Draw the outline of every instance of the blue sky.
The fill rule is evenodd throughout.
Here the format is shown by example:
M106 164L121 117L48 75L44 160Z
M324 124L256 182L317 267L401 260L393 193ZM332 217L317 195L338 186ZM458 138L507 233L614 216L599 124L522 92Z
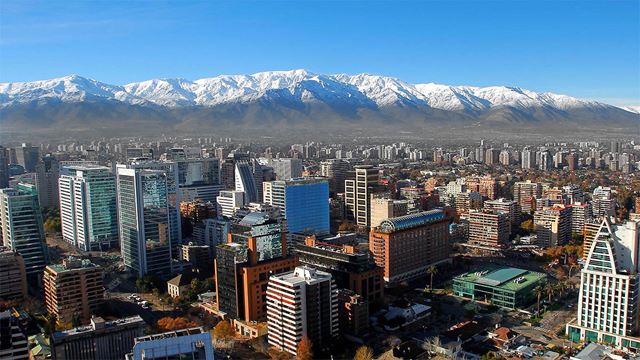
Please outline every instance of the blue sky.
M640 105L640 1L396 1L392 2L338 1L315 2L311 1L208 2L176 1L34 1L0 0L0 82L27 81L57 77L74 73L109 83L120 84L162 77L180 77L193 80L217 75L303 68L317 73L373 73L398 77L409 82L432 82L456 85L512 85L539 91L549 91L608 102L617 105Z

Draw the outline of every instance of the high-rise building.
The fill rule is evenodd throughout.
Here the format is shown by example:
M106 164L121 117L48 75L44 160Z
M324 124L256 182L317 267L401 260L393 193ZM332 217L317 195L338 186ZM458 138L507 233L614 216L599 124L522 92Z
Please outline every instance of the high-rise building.
M589 254L592 245L600 229L602 222L602 220L591 218L586 221L583 226L582 233L584 237L583 246L583 250L582 259L586 260Z
M290 233L304 231L313 231L320 234L329 233L330 229L329 218L329 188L328 181L323 178L296 178L297 179L271 181L263 183L264 202L271 205L279 207L282 211L287 223L287 229Z
M248 162L242 161L237 161L235 164L235 190L244 192L245 202L254 202L258 201L258 191L253 172L253 168Z
M278 158L276 159L270 159L268 164L272 167L275 174L277 180L288 180L294 178L298 178L302 176L303 168L302 160L293 158Z
M92 317L90 325L54 332L51 337L52 358L56 360L69 359L123 359L133 348L135 339L144 335L144 330L147 325L141 317L137 315L136 316L106 321L99 317Z
M533 200L533 204L535 204L535 199L540 198L543 190L547 184L535 183L528 180L527 181L514 183L513 192L514 200L519 204L521 211L527 213L533 210L531 205Z
M534 222L538 245L544 247L552 247L567 244L571 238L571 208L557 204L550 207L545 207L535 212L534 217Z
M567 155L567 160L568 170L570 171L574 171L578 169L579 164L578 159L578 155L574 153L569 153L571 154Z
M211 333L200 327L177 330L173 331L140 337L135 339L135 344L130 353L126 355L125 360L148 360L185 359L214 360L215 357L212 342Z
M370 198L372 193L375 192L380 177L379 173L379 169L369 165L357 165L345 181L345 203L347 219L353 221L356 225L367 228L370 228Z
M598 186L593 192L592 195L593 215L598 217L605 216L615 216L616 203L616 199L612 195L612 189L609 187Z
M296 243L296 255L300 258L300 263L330 273L339 288L348 289L361 296L365 300L371 303L382 300L384 291L384 273L382 268L376 266L372 258L368 252L357 251L357 245L351 244L335 244L323 242L313 235L306 237L304 243Z
M625 348L636 352L640 351L640 278L638 274L640 270L640 223L631 221L616 226L605 218L590 248L588 257L582 270L578 306L577 319L567 325L567 334L571 340L605 343L618 348Z
M171 196L168 172L161 170L150 170L137 168L117 167L118 198L118 211L120 242L124 266L139 277L149 274L153 274L162 278L170 277L172 270L172 244L178 244L180 237L180 228L175 226L174 217L179 220L179 210L175 205L171 205ZM176 242L172 241L175 236Z
M23 143L22 146L15 149L16 151L17 164L22 165L27 172L34 172L39 161L40 157L40 149L37 147L27 143Z
M507 215L510 226L510 233L514 233L520 221L520 211L519 206L517 202L512 200L508 200L504 198L499 198L501 199L486 201L484 203L484 207L485 209L497 212L501 212Z
M287 256L286 235L283 231L283 224L266 213L257 212L248 214L239 222L232 225L228 243L218 246L216 250L215 269L217 303L220 311L227 318L236 319L244 321L266 321L266 284L270 275L293 269L298 264L297 257Z
M370 205L370 216L371 218L370 223L371 227L376 227L385 219L397 217L405 215L408 213L409 201L405 200L397 200L391 199L385 194L371 194Z
M297 346L303 337L307 337L316 349L322 349L329 344L338 336L339 328L337 289L333 280L331 274L305 266L296 267L294 271L270 277L267 290L268 336L268 345L297 356Z
M15 253L4 247L0 247L0 300L15 300L19 302L25 300L27 293L27 281L24 261L21 255Z
M59 179L60 205L60 211L62 234L64 240L84 251L105 250L119 246L117 210L116 181L109 168L96 165L64 166Z
M59 162L51 155L46 155L36 166L36 186L38 190L38 194L40 206L46 208L58 208L59 204L58 197Z
M499 163L499 158L500 150L491 148L490 148L486 150L484 161L487 165L495 165Z
M525 147L522 152L521 155L521 167L524 169L531 169L535 168L536 165L534 153L528 148Z
M13 314L10 310L0 311L0 359L15 360L26 360L30 359L29 352L29 344L25 330L22 325L19 318Z
M330 191L334 193L343 193L345 190L345 180L348 174L352 167L351 163L340 159L328 159L320 163L320 172L321 176L329 178L329 183Z
M479 210L482 206L482 197L479 192L466 191L457 194L455 198L455 208L458 214L466 214L473 210Z
M505 149L500 152L499 157L500 164L501 164L504 166L509 166L511 163L511 157L509 151Z
M126 151L126 157L127 161L131 161L131 160L144 158L145 159L150 159L148 160L154 159L154 153L153 149L149 148L127 148Z
M244 205L246 204L245 199L245 195L243 191L237 191L225 190L220 192L216 199L218 206L218 215L224 217L229 218L233 217L236 211Z
M369 333L369 303L360 295L348 289L338 289L338 310L340 326L340 334L361 337Z
M562 195L564 203L568 205L578 203L584 203L585 200L583 191L578 185L570 184L562 187Z
M58 265L48 265L45 269L43 277L45 305L48 313L56 316L58 324L65 325L76 323L87 324L97 309L103 304L104 298L103 268L88 261L75 258L68 258Z
M384 220L378 227L371 230L369 238L369 248L373 255L376 265L384 269L384 280L389 283L397 283L422 276L426 276L428 267L448 260L450 251L448 239L448 221L443 211L437 209Z
M41 276L48 259L48 249L45 243L42 215L39 206L37 191L34 185L19 183L16 189L0 189L0 221L4 246L23 256L27 277L37 283Z
M9 162L10 164L9 158L8 149L4 147L0 146L0 188L7 188L9 185Z
M497 248L501 248L508 245L510 231L509 216L503 212L488 210L483 211L474 211L469 213L469 243L475 245Z
M573 234L583 234L584 224L592 218L592 208L590 203L585 203L577 202L567 206L571 208L571 228Z
M216 197L221 190L225 189L220 183L219 159L215 158L198 158L196 159L186 159L176 160L178 171L178 190L182 201L192 201L198 199L205 201L215 202Z

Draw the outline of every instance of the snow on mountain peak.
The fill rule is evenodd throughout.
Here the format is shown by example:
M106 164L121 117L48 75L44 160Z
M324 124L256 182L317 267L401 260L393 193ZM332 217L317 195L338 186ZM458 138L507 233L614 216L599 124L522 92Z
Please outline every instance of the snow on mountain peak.
M331 105L347 103L365 107L406 106L432 108L450 111L477 113L504 106L519 108L542 107L563 110L580 107L598 108L606 105L591 101L586 101L567 96L550 93L538 93L517 87L495 86L488 87L454 86L430 83L422 84L411 84L396 78L363 73L354 75L339 74L331 75L316 74L303 69L259 72L251 75L223 75L191 81L184 79L156 79L123 85L110 85L76 75L71 75L55 79L30 82L0 83L0 107L48 99L66 102L97 101L102 100L119 101L128 104L144 105L153 104L164 107L215 106L220 104L252 102L267 97L287 98L291 101L307 102L323 102Z

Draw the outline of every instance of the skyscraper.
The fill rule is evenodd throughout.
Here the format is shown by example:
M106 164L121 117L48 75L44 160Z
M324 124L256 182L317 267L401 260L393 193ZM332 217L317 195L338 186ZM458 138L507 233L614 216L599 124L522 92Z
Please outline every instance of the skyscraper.
M612 189L609 187L598 186L592 193L592 198L593 212L594 216L615 216L616 203L616 199L612 195Z
M20 302L26 299L27 291L27 283L24 260L23 260L22 256L0 245L0 300L15 300Z
M42 215L40 211L36 187L29 184L19 184L16 189L0 189L0 221L4 246L21 255L24 260L26 273L29 280L37 281L42 275L43 270L48 260L48 250L45 243Z
M537 238L537 245L544 247L552 247L567 244L571 238L571 209L572 208L557 204L551 207L546 207L535 212L534 217L534 221Z
M371 164L355 166L354 171L350 173L349 177L345 182L345 199L346 215L347 219L353 221L356 225L368 228L370 227L370 197L378 183L380 177L378 168L374 168Z
M166 171L158 170L149 170L137 168L118 167L117 172L118 194L118 210L120 241L123 259L125 267L140 277L150 273L165 279L172 274L172 239L175 235L179 240L180 230L173 227L172 212L178 212L174 215L179 219L179 209L172 207L170 201L169 177Z
M118 246L119 239L118 232L116 184L115 176L111 173L109 168L95 165L78 165L74 166L63 167L59 181L60 201L60 213L63 239L73 245L85 251L104 250Z
M9 167L8 169L9 162L9 158L8 149L0 146L0 188L5 188L9 186L8 180L9 178Z
M40 154L39 148L27 143L23 143L21 147L16 147L16 153L17 163L25 168L26 172L34 172L37 164L40 158L39 154Z
M535 162L535 157L533 153L530 149L530 148L525 147L522 152L521 157L521 167L524 169L531 169L535 168L536 163Z
M581 274L581 280L577 319L567 325L567 334L572 341L604 342L618 348L640 351L640 290L640 258L640 223L632 221L619 225L615 225L605 218L592 244Z
M235 190L244 192L245 201L246 203L258 201L258 191L254 177L252 165L247 162L243 161L237 161L235 164Z
M326 346L338 336L339 328L337 289L333 280L331 274L305 266L296 267L294 271L270 277L267 290L268 336L269 345L297 356L297 345L305 335L318 350Z
M43 157L41 161L36 166L36 186L38 190L39 201L41 207L50 208L59 208L58 187L59 167L59 163L51 154Z
M287 229L289 233L304 231L312 231L321 234L330 232L329 217L329 188L328 181L323 178L295 178L295 179L266 182L263 184L264 202L280 208L287 222Z

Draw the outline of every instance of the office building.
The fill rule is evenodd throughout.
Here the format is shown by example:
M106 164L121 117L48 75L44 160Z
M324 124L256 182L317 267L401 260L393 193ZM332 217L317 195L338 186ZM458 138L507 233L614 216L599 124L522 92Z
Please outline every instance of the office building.
M147 325L141 317L137 315L130 317L108 321L98 317L91 317L90 325L78 327L63 331L55 331L51 337L52 360L77 359L124 359L134 346L134 340L144 335L144 330Z
M58 197L58 178L60 174L59 171L59 162L51 155L46 155L36 166L36 184L40 206L46 208L58 208L59 204Z
M117 247L119 243L117 211L116 180L109 168L95 165L63 166L59 180L60 202L60 214L63 240L84 251L99 251Z
M54 265L48 265L45 269L43 277L45 305L48 313L56 316L58 324L65 326L72 324L84 324L88 323L95 311L103 304L104 298L103 268L86 260L71 257L63 260L62 264Z
M453 280L453 294L457 296L477 301L488 302L494 305L509 309L522 309L529 305L535 301L535 296L534 289L538 286L546 283L546 275L542 273L515 268L487 267L478 271L466 273L455 277Z
M178 330L136 338L132 352L126 355L125 360L152 360L183 359L214 360L215 356L210 332L206 331L201 327Z
M371 165L356 165L345 181L345 204L347 221L348 219L357 225L368 229L370 226L370 202L371 194L375 192L380 177L378 168L375 168Z
M30 359L29 352L29 345L25 329L24 329L17 316L11 310L7 310L0 312L0 359L13 360L26 360Z
M127 161L129 161L137 159L150 159L148 160L154 159L154 153L153 149L149 148L127 148L126 151L126 157Z
M178 178L177 183L181 201L188 201L201 200L207 202L215 202L216 198L221 190L224 190L224 186L220 184L219 159L215 158L206 158L188 159L175 159L178 171Z
M191 264L192 270L203 277L209 277L212 275L214 267L213 261L214 257L212 256L208 245L198 245L191 243L187 244L183 244L181 248L181 260L182 260Z
M582 259L586 260L589 254L592 245L601 227L602 221L597 219L591 218L586 221L583 225L582 234L584 238L583 243L583 250Z
M390 218L402 216L408 214L409 205L409 201L405 200L397 200L391 199L385 194L371 194L370 205L371 208L370 213L370 221L371 227L376 227L384 220Z
M235 164L235 190L240 191L244 193L245 201L246 203L258 201L258 191L256 183L254 176L253 169L251 164L245 161L237 161Z
M493 248L500 248L507 247L509 243L510 227L509 218L507 214L503 212L491 210L473 211L469 213L469 232L468 243L474 245Z
M317 350L322 349L327 346L338 336L339 330L337 289L330 274L305 266L301 266L290 272L270 277L267 290L268 336L268 345L297 356L297 344L306 336Z
M630 221L616 226L605 217L591 246L584 266L581 272L580 294L579 295L577 319L567 324L567 335L574 342L582 341L604 343L619 348L624 348L636 352L640 351L640 278L638 274L640 270L640 222Z
M372 303L383 299L384 289L384 270L376 265L368 252L357 251L357 245L352 242L344 244L325 242L313 235L305 237L304 243L297 242L295 246L297 255L301 264L327 272L331 274L338 288L348 289L361 296L362 300Z
M38 163L40 159L40 149L37 147L27 143L23 143L21 147L15 148L17 164L21 165L28 172L34 172Z
M334 193L343 193L345 190L345 180L349 171L351 170L351 165L349 162L339 159L328 159L320 163L320 175L329 179L329 183L330 191Z
M484 203L484 209L503 213L507 215L510 226L510 234L515 232L520 222L520 216L521 214L518 203L516 201L508 200L504 198L499 198L501 199L486 201Z
M268 165L273 168L273 172L274 172L276 176L276 180L288 180L294 178L298 178L302 177L303 169L302 159L288 158L278 158L276 159L269 159Z
M180 229L175 220L179 223L179 209L171 201L170 183L168 173L162 170L150 170L138 168L117 167L118 196L118 210L120 243L124 266L140 278L149 273L165 279L172 275L172 258L173 244L178 244L181 236Z
M220 192L216 199L218 207L218 215L227 218L232 218L237 210L246 204L245 197L245 193L242 191L225 190Z
M563 205L555 205L553 206L544 208L535 212L534 217L534 222L537 239L537 245L544 247L552 247L567 244L571 239L572 234L571 229L571 208Z
M0 145L0 189L9 187L9 162L10 164L9 158L8 149Z
M244 321L266 321L266 285L270 275L292 270L298 263L297 258L292 256L287 256L286 235L282 230L282 224L265 213L256 212L248 214L240 222L233 224L229 236L229 243L217 246L215 264L216 293L219 310L225 318L236 319Z
M369 246L374 258L376 265L384 269L384 278L386 282L394 284L422 276L426 276L428 267L448 260L450 251L448 239L448 221L443 211L438 209L384 220L378 227L371 230L369 237Z
M352 336L360 338L368 334L370 329L369 322L369 303L360 295L348 289L339 289L337 297L338 299L338 310L340 326L340 333L344 336Z
M4 247L0 246L0 300L13 300L20 302L26 299L27 293L27 281L24 261L22 256Z
M21 255L24 261L26 274L29 280L38 283L48 259L48 250L45 241L42 216L39 206L37 191L34 185L19 183L16 189L0 189L0 221L3 243L6 248Z
M290 233L304 231L313 231L319 234L329 233L330 229L329 218L329 188L328 181L323 178L296 178L296 179L272 181L263 183L264 202L271 205L279 207L287 223L287 229Z

